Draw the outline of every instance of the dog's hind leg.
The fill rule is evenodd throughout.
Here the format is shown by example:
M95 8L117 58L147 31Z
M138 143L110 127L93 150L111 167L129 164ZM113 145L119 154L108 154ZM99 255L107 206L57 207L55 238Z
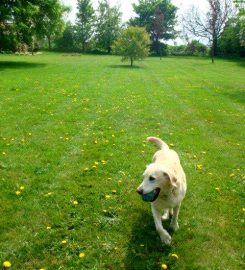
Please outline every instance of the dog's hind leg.
M162 217L162 220L167 220L171 217L169 216L173 216L173 208L166 208L165 210L164 208L164 213Z
M175 231L177 231L179 229L178 218L180 208L181 204L180 202L176 207L173 208L173 215L171 220L170 227Z
M162 220L168 220L170 216L170 209L166 208L168 209L164 209L164 213L162 217Z

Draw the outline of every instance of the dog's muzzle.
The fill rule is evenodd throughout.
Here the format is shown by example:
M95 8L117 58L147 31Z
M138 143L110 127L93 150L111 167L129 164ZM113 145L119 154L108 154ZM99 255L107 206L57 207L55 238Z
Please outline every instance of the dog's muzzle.
M156 200L160 192L160 188L157 188L152 191L148 193L144 194L142 193L141 195L143 200L147 202L152 202Z

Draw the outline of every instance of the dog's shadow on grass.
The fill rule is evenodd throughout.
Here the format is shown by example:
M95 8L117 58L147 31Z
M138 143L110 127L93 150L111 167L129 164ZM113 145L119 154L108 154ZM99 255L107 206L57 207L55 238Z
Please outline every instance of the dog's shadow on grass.
M152 215L143 211L142 210L138 219L133 225L132 234L131 238L128 244L127 252L124 265L125 265L125 269L136 270L159 269L162 262L163 255L169 254L171 250L171 247L165 246L161 243L159 235L156 231ZM163 227L168 228L165 223Z

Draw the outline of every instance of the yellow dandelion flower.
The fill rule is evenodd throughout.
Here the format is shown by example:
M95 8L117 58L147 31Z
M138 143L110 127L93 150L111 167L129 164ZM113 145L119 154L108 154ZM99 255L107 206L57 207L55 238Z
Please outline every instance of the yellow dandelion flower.
M168 269L168 268L166 264L162 264L161 267L163 269Z
M98 167L95 165L93 165L92 168L95 169Z
M6 152L2 152L3 155L6 155Z
M115 194L117 193L117 190L112 190L112 193Z
M3 263L3 267L6 268L10 268L11 267L11 263L8 261L4 261Z
M79 256L82 260L85 256L85 253L81 252L79 255Z
M99 165L99 162L95 161L94 163L95 165Z
M90 169L88 168L84 168L83 171L86 172Z
M174 253L172 253L171 256L171 258L173 258L177 260L179 259L178 255Z
M234 177L235 175L236 174L232 173L231 172L230 177Z
M105 195L106 200L107 199L110 199L111 197L111 195Z
M41 268L38 270L47 270L45 268Z
M15 192L17 196L21 194L21 192L19 191L17 191Z
M169 145L172 147L176 146L175 145L171 143Z
M63 244L67 244L67 240L62 240L61 243Z
M202 164L198 164L197 167L198 170L202 170L203 166Z
M78 205L78 201L76 200L74 200L73 203L74 205Z
M112 135L113 139L115 136L113 133Z
M49 230L52 228L49 226L47 226L46 229Z
M220 192L220 188L218 187L217 187L214 189L218 192Z
M242 208L242 211L245 212L245 208Z
M21 185L20 190L24 190L25 189L23 185L22 187Z

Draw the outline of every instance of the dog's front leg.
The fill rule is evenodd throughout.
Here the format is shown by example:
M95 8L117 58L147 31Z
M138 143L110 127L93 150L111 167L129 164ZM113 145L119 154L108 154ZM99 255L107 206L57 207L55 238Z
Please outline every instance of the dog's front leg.
M178 218L180 208L181 204L180 202L176 207L173 208L173 215L171 220L170 227L175 231L177 231L179 229Z
M161 213L155 208L153 204L152 203L151 207L154 220L156 228L156 229L158 232L162 241L163 242L167 245L170 245L171 241L171 237L167 231L163 228L162 223Z

